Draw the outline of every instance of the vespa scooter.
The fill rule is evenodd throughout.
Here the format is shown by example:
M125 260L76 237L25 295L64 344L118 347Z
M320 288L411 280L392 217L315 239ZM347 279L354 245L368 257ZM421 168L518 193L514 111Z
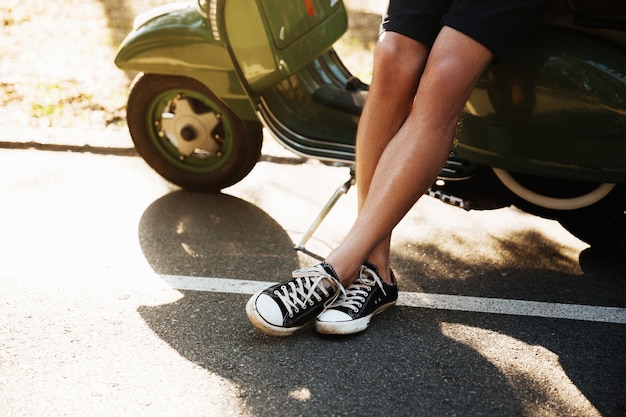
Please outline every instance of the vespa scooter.
M331 47L347 29L347 12L341 0L200 0L168 5L137 17L132 31L120 46L114 63L121 69L140 72L131 86L127 108L127 121L136 149L146 162L166 179L188 190L217 191L236 183L248 174L259 159L264 127L282 145L298 155L351 166L354 160L355 132L369 86L354 77ZM469 210L514 205L530 213L559 220L571 232L594 246L626 247L626 6L620 1L557 0L543 22L504 61L491 65L478 82L466 106L454 151L428 195ZM337 199L355 182L352 167L350 179L338 189L297 248L304 250L304 244Z

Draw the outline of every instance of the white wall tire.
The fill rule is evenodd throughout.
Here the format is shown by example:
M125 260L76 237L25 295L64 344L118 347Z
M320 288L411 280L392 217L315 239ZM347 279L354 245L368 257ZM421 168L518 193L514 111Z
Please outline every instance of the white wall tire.
M606 197L615 188L616 184L610 183L602 183L592 190L580 195L573 197L562 198L541 194L523 185L518 181L507 171L497 168L493 168L493 172L503 185L511 192L521 199L529 203L544 209L563 211L568 211L581 209L597 203Z

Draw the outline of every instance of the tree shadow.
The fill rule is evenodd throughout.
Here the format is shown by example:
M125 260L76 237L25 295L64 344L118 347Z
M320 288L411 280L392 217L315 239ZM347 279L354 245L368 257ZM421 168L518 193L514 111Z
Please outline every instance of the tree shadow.
M237 384L240 400L251 415L277 416L358 415L378 416L463 415L533 415L533 404L539 404L556 414L586 415L567 403L553 404L552 396L564 379L573 383L602 415L619 415L626 403L622 388L626 369L618 359L624 355L626 333L622 326L549 319L466 313L399 307L374 320L369 331L349 337L322 337L309 327L287 339L268 337L250 326L243 310L249 295L182 291L183 297L167 305L139 307L138 312L153 331L186 359ZM150 265L160 274L224 277L266 281L284 279L284 273L299 266L288 235L272 218L251 204L224 194L207 195L178 191L157 200L145 211L139 226L140 244ZM529 230L502 240L487 241L500 257L490 265L429 244L420 247L420 254L466 272L465 277L447 282L441 271L424 270L421 261L395 253L403 286L460 293L506 296L582 286L581 294L592 288L589 281L620 270L618 265L606 266L606 259L585 258L590 267L588 279L562 272L567 257L557 243ZM500 354L514 367L509 369L465 340L478 339L486 334L500 342ZM554 369L543 382L529 377L524 364L533 363L536 348ZM516 369L519 344L532 355ZM616 284L617 278L606 278L602 285ZM623 295L616 295L617 303L623 302ZM503 270L504 258L510 266Z
M547 237L538 230L520 228L513 234L504 238L493 238L485 242L490 248L491 257L466 255L473 250L460 238L456 238L456 250L430 242L397 242L397 246L409 245L418 249L412 254L394 251L393 263L403 289L435 293L470 296L626 308L626 260L617 253L588 248L580 252L577 261L569 255L570 248ZM564 374L592 405L604 416L622 415L626 410L626 393L620 388L626 381L626 364L621 359L626 352L626 330L623 325L494 315L470 315L469 319L459 324L489 330L544 349L557 357ZM433 267L430 261L434 261L438 267Z
M590 248L583 250L576 259L572 257L571 248L547 237L537 229L519 229L513 234L502 237L492 237L483 243L489 249L472 247L460 236L451 235L452 244L442 245L433 242L413 241L395 242L396 247L413 247L414 251L393 251L392 264L406 291L420 291L431 293L462 294L472 296L518 299L552 302L597 305L626 308L626 259L618 254Z
M498 378L496 370L465 348L441 336L435 319L425 318L418 312L401 309L390 312L388 325L379 324L371 333L340 339L324 339L316 336L310 328L286 340L269 337L252 328L243 312L248 295L180 291L184 296L172 304L139 308L139 313L156 334L189 360L239 385L243 402L252 415L381 415L414 415L412 410L436 410L443 405L460 413L469 407L478 414L494 410L492 405L453 400L455 390L469 382L469 372L455 372L454 367L469 366L480 373L482 379L495 382L473 389L481 399L489 397L488 393L495 390L503 403L509 394ZM297 267L298 261L289 237L277 223L257 207L226 194L206 194L177 191L160 198L146 209L139 224L139 239L145 257L157 274L225 277L255 280L280 280L280 275ZM452 363L444 363L439 351L451 352ZM514 401L506 407L512 416L520 413ZM389 360L371 361L372 357L384 357L389 350L395 352ZM415 398L416 388L429 391L426 398ZM376 410L364 398L376 398Z
M237 384L244 407L251 415L274 416L294 415L305 416L347 416L357 415L380 416L459 415L522 415L523 411L511 390L500 376L498 370L470 349L447 338L440 333L438 312L419 312L398 308L389 312L385 323L375 322L368 333L345 338L321 338L308 329L285 339L272 338L252 329L242 310L247 297L184 291L184 297L171 304L154 307L140 307L139 312L148 325L165 341L190 361Z

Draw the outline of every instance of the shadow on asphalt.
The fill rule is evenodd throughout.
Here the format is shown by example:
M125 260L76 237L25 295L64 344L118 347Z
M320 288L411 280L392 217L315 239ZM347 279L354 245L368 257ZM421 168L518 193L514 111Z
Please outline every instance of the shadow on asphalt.
M397 245L409 245L416 250L412 252L392 252L392 262L397 275L401 277L406 291L421 291L429 293L439 293L577 304L595 305L626 308L626 259L623 254L606 252L589 248L582 251L577 262L568 253L569 248L543 235L540 231L519 229L515 234L502 239L485 238L484 246L490 248L475 256L468 244L459 238L457 242L458 251L447 249L432 242L402 242Z
M138 311L153 331L186 359L238 385L242 402L251 415L274 416L294 415L309 416L394 416L469 415L474 416L515 415L587 415L595 409L605 416L622 415L626 410L626 396L622 389L626 370L623 360L625 345L614 340L626 340L625 326L562 320L469 313L399 307L374 320L367 333L338 338L318 336L310 327L286 339L266 336L251 327L243 311L248 295L181 291L183 297L168 305L140 307ZM146 210L139 225L139 236L144 254L156 273L266 280L281 280L281 275L299 266L288 235L269 215L249 203L224 194L197 194L180 191L163 196ZM586 263L584 275L551 272L549 265L565 261L558 245L530 231L496 247L511 266L479 265L437 250L436 245L421 247L428 258L451 263L450 268L473 272L469 278L437 287L462 294L494 291L492 295L530 294L537 285L540 291L571 291L574 286L593 291L590 281L598 279L601 285L617 284L618 260L587 252L580 256ZM413 268L410 274L422 288L435 289L438 274L423 268L420 260L404 259L402 268ZM579 390L581 405L564 400L560 393ZM615 295L616 303L624 303L623 295Z

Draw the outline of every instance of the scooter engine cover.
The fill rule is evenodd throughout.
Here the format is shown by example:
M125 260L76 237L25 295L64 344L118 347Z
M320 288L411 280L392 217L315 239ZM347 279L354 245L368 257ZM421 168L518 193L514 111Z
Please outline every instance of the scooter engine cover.
M474 162L518 172L557 178L566 178L584 181L626 182L626 56L620 48L608 42L577 32L560 28L540 27L503 60L490 66L480 79L466 106L456 149L459 155Z

